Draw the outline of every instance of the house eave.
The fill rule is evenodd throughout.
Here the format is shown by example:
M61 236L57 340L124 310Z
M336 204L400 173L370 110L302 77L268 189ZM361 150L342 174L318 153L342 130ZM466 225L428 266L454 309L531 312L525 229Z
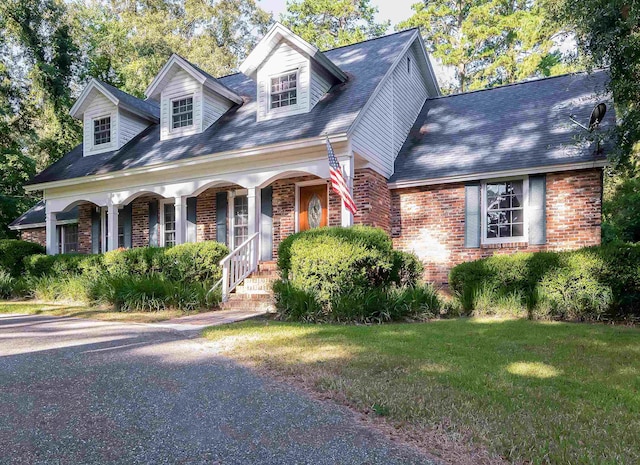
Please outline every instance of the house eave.
M510 170L504 170L488 172L481 172L464 175L405 181L388 182L389 189L398 189L464 182L475 181L486 179L504 178L506 177L566 171L605 167L610 163L606 160L593 161L541 166L537 167L525 168Z
M321 135L315 137L288 142L255 147L239 150L215 153L171 162L161 163L155 165L81 177L65 180L26 185L24 189L28 192L38 191L48 189L71 186L99 181L103 181L121 177L138 175L158 171L192 166L216 161L227 160L233 158L259 155L271 153L278 151L292 150L317 146L325 147L327 136ZM329 135L332 143L349 141L346 132Z
M8 226L9 230L19 231L31 229L44 228L46 227L46 223L30 223L32 224L18 225L12 225ZM58 220L56 223L57 226L69 224L74 224L78 223L78 219L70 219L68 220Z

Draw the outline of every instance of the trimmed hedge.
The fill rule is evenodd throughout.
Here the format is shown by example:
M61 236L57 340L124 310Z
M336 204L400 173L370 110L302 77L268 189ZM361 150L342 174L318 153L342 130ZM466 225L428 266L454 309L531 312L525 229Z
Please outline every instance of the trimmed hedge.
M422 265L416 257L411 254L392 250L391 240L385 232L376 228L357 226L349 228L335 227L314 229L289 236L280 245L278 253L278 265L283 279L274 285L277 306L282 318L301 321L374 322L390 321L414 314L437 310L433 298L435 290L414 289L422 273Z
M45 248L38 244L26 241L9 239L0 240L0 270L2 270L14 277L20 277L24 271L24 258L34 254L41 254L45 253Z
M502 310L527 313L531 317L543 317L578 320L623 319L635 319L640 317L640 245L613 243L605 245L564 252L517 253L510 255L501 255L461 264L452 269L449 280L451 288L457 295L464 310L468 313L498 313Z

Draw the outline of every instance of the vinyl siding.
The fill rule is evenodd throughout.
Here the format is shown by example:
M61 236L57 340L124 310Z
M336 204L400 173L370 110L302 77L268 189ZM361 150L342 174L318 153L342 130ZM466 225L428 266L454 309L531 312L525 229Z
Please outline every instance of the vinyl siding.
M310 106L311 110L328 91L332 86L332 80L326 70L316 63L312 61L311 72L311 89L310 93L311 97Z
M119 148L123 146L146 128L150 123L144 119L127 111L120 109L118 117L119 117Z
M268 119L300 113L305 113L309 111L310 69L309 59L291 46L287 42L283 41L270 53L258 70L257 75L257 92L258 112L257 117L258 121ZM282 110L272 111L269 110L269 100L270 78L298 69L297 96L297 104Z
M171 139L170 138L196 134L202 132L202 126L203 122L202 113L202 104L203 86L182 69L180 69L175 72L161 92L161 140ZM193 126L173 130L171 129L172 111L172 100L189 96L193 97Z
M352 142L354 151L364 157L381 173L388 177L393 173L394 161L403 144L427 97L425 78L418 63L418 41L405 53L380 90L355 127L352 133ZM411 73L407 72L407 57L411 57Z
M229 101L215 93L207 89L204 89L203 96L203 131L217 121L232 105Z
M84 113L83 120L83 150L84 156L87 156L111 151L117 149L118 119L118 113L117 108L112 102L99 92L94 90L93 95ZM93 145L94 139L94 129L93 120L97 118L107 117L108 115L111 119L111 142L94 147Z

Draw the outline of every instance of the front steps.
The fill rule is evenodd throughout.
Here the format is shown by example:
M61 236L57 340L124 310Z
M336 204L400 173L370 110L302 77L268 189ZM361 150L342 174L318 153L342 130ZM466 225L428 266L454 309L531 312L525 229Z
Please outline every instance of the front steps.
M275 261L265 261L258 264L258 270L253 273L242 282L229 297L228 301L221 304L221 309L226 310L235 310L254 311L257 313L274 312L275 308L273 294L271 287L273 283L279 277Z

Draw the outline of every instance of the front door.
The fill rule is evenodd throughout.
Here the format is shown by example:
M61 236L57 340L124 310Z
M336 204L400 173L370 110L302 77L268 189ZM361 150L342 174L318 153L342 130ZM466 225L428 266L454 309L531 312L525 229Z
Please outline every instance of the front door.
M299 187L299 231L302 231L313 228L327 226L328 222L327 207L328 203L327 200L328 196L327 183L316 185Z

